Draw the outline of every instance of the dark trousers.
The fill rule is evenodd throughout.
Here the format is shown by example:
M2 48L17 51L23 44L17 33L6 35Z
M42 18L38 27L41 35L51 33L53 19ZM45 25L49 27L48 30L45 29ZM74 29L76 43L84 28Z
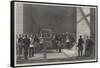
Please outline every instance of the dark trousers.
M70 42L68 42L67 45L67 49L70 49Z
M20 56L22 54L22 50L23 48L21 44L19 47L19 52Z
M34 56L34 47L30 47L29 50L29 56L32 57Z
M92 52L93 51L89 48L88 47L85 51L85 56L89 57L90 55L91 57Z
M61 47L59 47L59 54L61 51Z
M44 49L43 48L43 44L40 44L40 50Z
M77 47L79 48L78 51L78 56L82 56L83 54L83 47Z
M27 60L28 58L28 48L24 48L24 59Z
M58 52L58 47L56 42L55 44L55 47Z

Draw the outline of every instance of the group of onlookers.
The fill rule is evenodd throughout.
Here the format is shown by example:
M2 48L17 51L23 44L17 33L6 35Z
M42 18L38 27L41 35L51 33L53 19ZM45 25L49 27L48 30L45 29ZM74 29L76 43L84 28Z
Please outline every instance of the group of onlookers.
M16 47L18 56L19 55L24 55L24 59L28 59L28 55L29 57L33 57L35 52L38 50L38 51L42 51L40 50L44 49L45 46L48 46L46 45L44 45L44 38L43 37L38 35L37 33L36 35L30 34L25 35L23 34L18 34L20 35L16 35L16 42L17 46ZM73 46L75 42L76 44L75 34L70 34L66 33L68 34L53 34L51 38L50 38L52 42L52 48L54 49L58 49L58 52L61 52L61 49L64 48L71 49ZM85 56L87 56L91 55L93 47L93 42L91 38L89 40L88 36L86 41L85 42L81 35L80 34L80 38L78 40L78 46L77 44L78 50L78 56L82 56L83 54L83 44L87 45L85 47Z
M28 56L31 57L33 57L35 52L38 50L38 51L42 51L40 50L44 49L45 46L48 46L44 44L44 38L38 34L34 35L36 34L25 34L27 35L23 34L18 34L20 35L16 35L16 42L17 46L16 47L18 56L19 55L24 55L24 57L26 60ZM53 49L58 49L59 52L61 52L61 49L64 48L70 49L71 48L73 44L71 43L75 42L75 37L74 37L70 34L53 34L50 38L52 45L49 46L52 46Z
M32 36L34 35L27 35L19 34L19 36L18 34L16 38L18 39L16 39L17 43L16 50L17 48L17 54L20 55L24 55L24 59L28 59L28 55L29 57L33 57L34 56L35 48L36 45L39 41L36 35Z
M67 33L63 33L65 34L54 34L52 39L52 43L54 47L55 48L59 50L60 53L62 48L65 49L71 49L72 48L74 44L72 44L76 42L75 37L75 35L70 33L71 34Z

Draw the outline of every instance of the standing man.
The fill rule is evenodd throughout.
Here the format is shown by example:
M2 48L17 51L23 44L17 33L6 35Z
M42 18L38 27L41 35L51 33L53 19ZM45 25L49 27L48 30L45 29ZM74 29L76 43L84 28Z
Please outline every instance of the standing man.
M85 56L88 56L89 54L89 50L90 52L89 48L90 50L89 45L89 39L87 35L86 43L85 46L86 44L85 49Z
M61 47L62 49L61 41L58 41L57 46L58 44L58 48L60 54L61 52Z
M26 34L25 37L23 41L24 43L24 59L27 60L28 58L28 51L30 43L30 40L27 36Z
M70 41L68 35L66 37L66 48L69 49L70 49Z
M29 56L32 57L34 56L34 46L33 42L34 44L33 35L31 35L29 39L30 39L30 43L29 52Z
M43 44L44 40L43 37L40 37L40 42L39 40L40 46L40 50L44 49L43 48Z
M78 56L82 56L83 54L83 44L84 42L82 36L80 34L80 37L78 41Z
M58 49L58 44L57 46L58 42L58 36L59 35L55 34L55 40L54 38L55 43L55 47L57 51Z
M86 48L85 52L85 56L89 56L88 57L92 55L93 47L93 42L91 38L91 36L89 40L88 36L86 42L86 47L84 48Z
M22 47L23 39L21 34L19 34L18 42L19 48L19 55L22 55Z

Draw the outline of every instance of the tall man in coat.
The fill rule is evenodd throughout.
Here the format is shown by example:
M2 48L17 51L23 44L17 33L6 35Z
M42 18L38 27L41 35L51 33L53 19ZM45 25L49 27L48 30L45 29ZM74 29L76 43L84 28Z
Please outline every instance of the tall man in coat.
M82 56L83 54L83 44L84 42L82 36L80 34L80 37L78 41L78 56Z
M85 52L85 56L91 56L92 54L93 49L94 51L93 47L94 49L93 45L93 41L90 36L90 40L87 36L86 45L85 50L86 48Z
M27 60L28 58L28 51L30 43L30 40L27 36L26 34L25 37L23 41L24 41L24 59Z
M21 34L19 34L18 42L19 46L19 55L23 54L22 53L22 47L23 39Z

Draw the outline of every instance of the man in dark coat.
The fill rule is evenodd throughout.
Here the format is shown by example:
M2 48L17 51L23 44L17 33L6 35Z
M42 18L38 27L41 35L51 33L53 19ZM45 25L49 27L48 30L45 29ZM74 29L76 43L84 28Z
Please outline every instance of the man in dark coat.
M19 53L21 56L22 52L22 49L23 39L21 34L20 34L18 39L19 49Z
M82 36L80 34L80 37L78 41L78 56L82 56L83 54L83 44L84 42Z
M61 44L59 40L58 41L57 45L59 53L61 53Z
M91 38L89 39L87 36L86 45L85 50L86 48L85 52L85 56L91 56L93 48L93 42Z
M30 43L30 40L27 36L26 34L25 37L23 41L24 41L24 59L27 60L28 58L28 51Z

